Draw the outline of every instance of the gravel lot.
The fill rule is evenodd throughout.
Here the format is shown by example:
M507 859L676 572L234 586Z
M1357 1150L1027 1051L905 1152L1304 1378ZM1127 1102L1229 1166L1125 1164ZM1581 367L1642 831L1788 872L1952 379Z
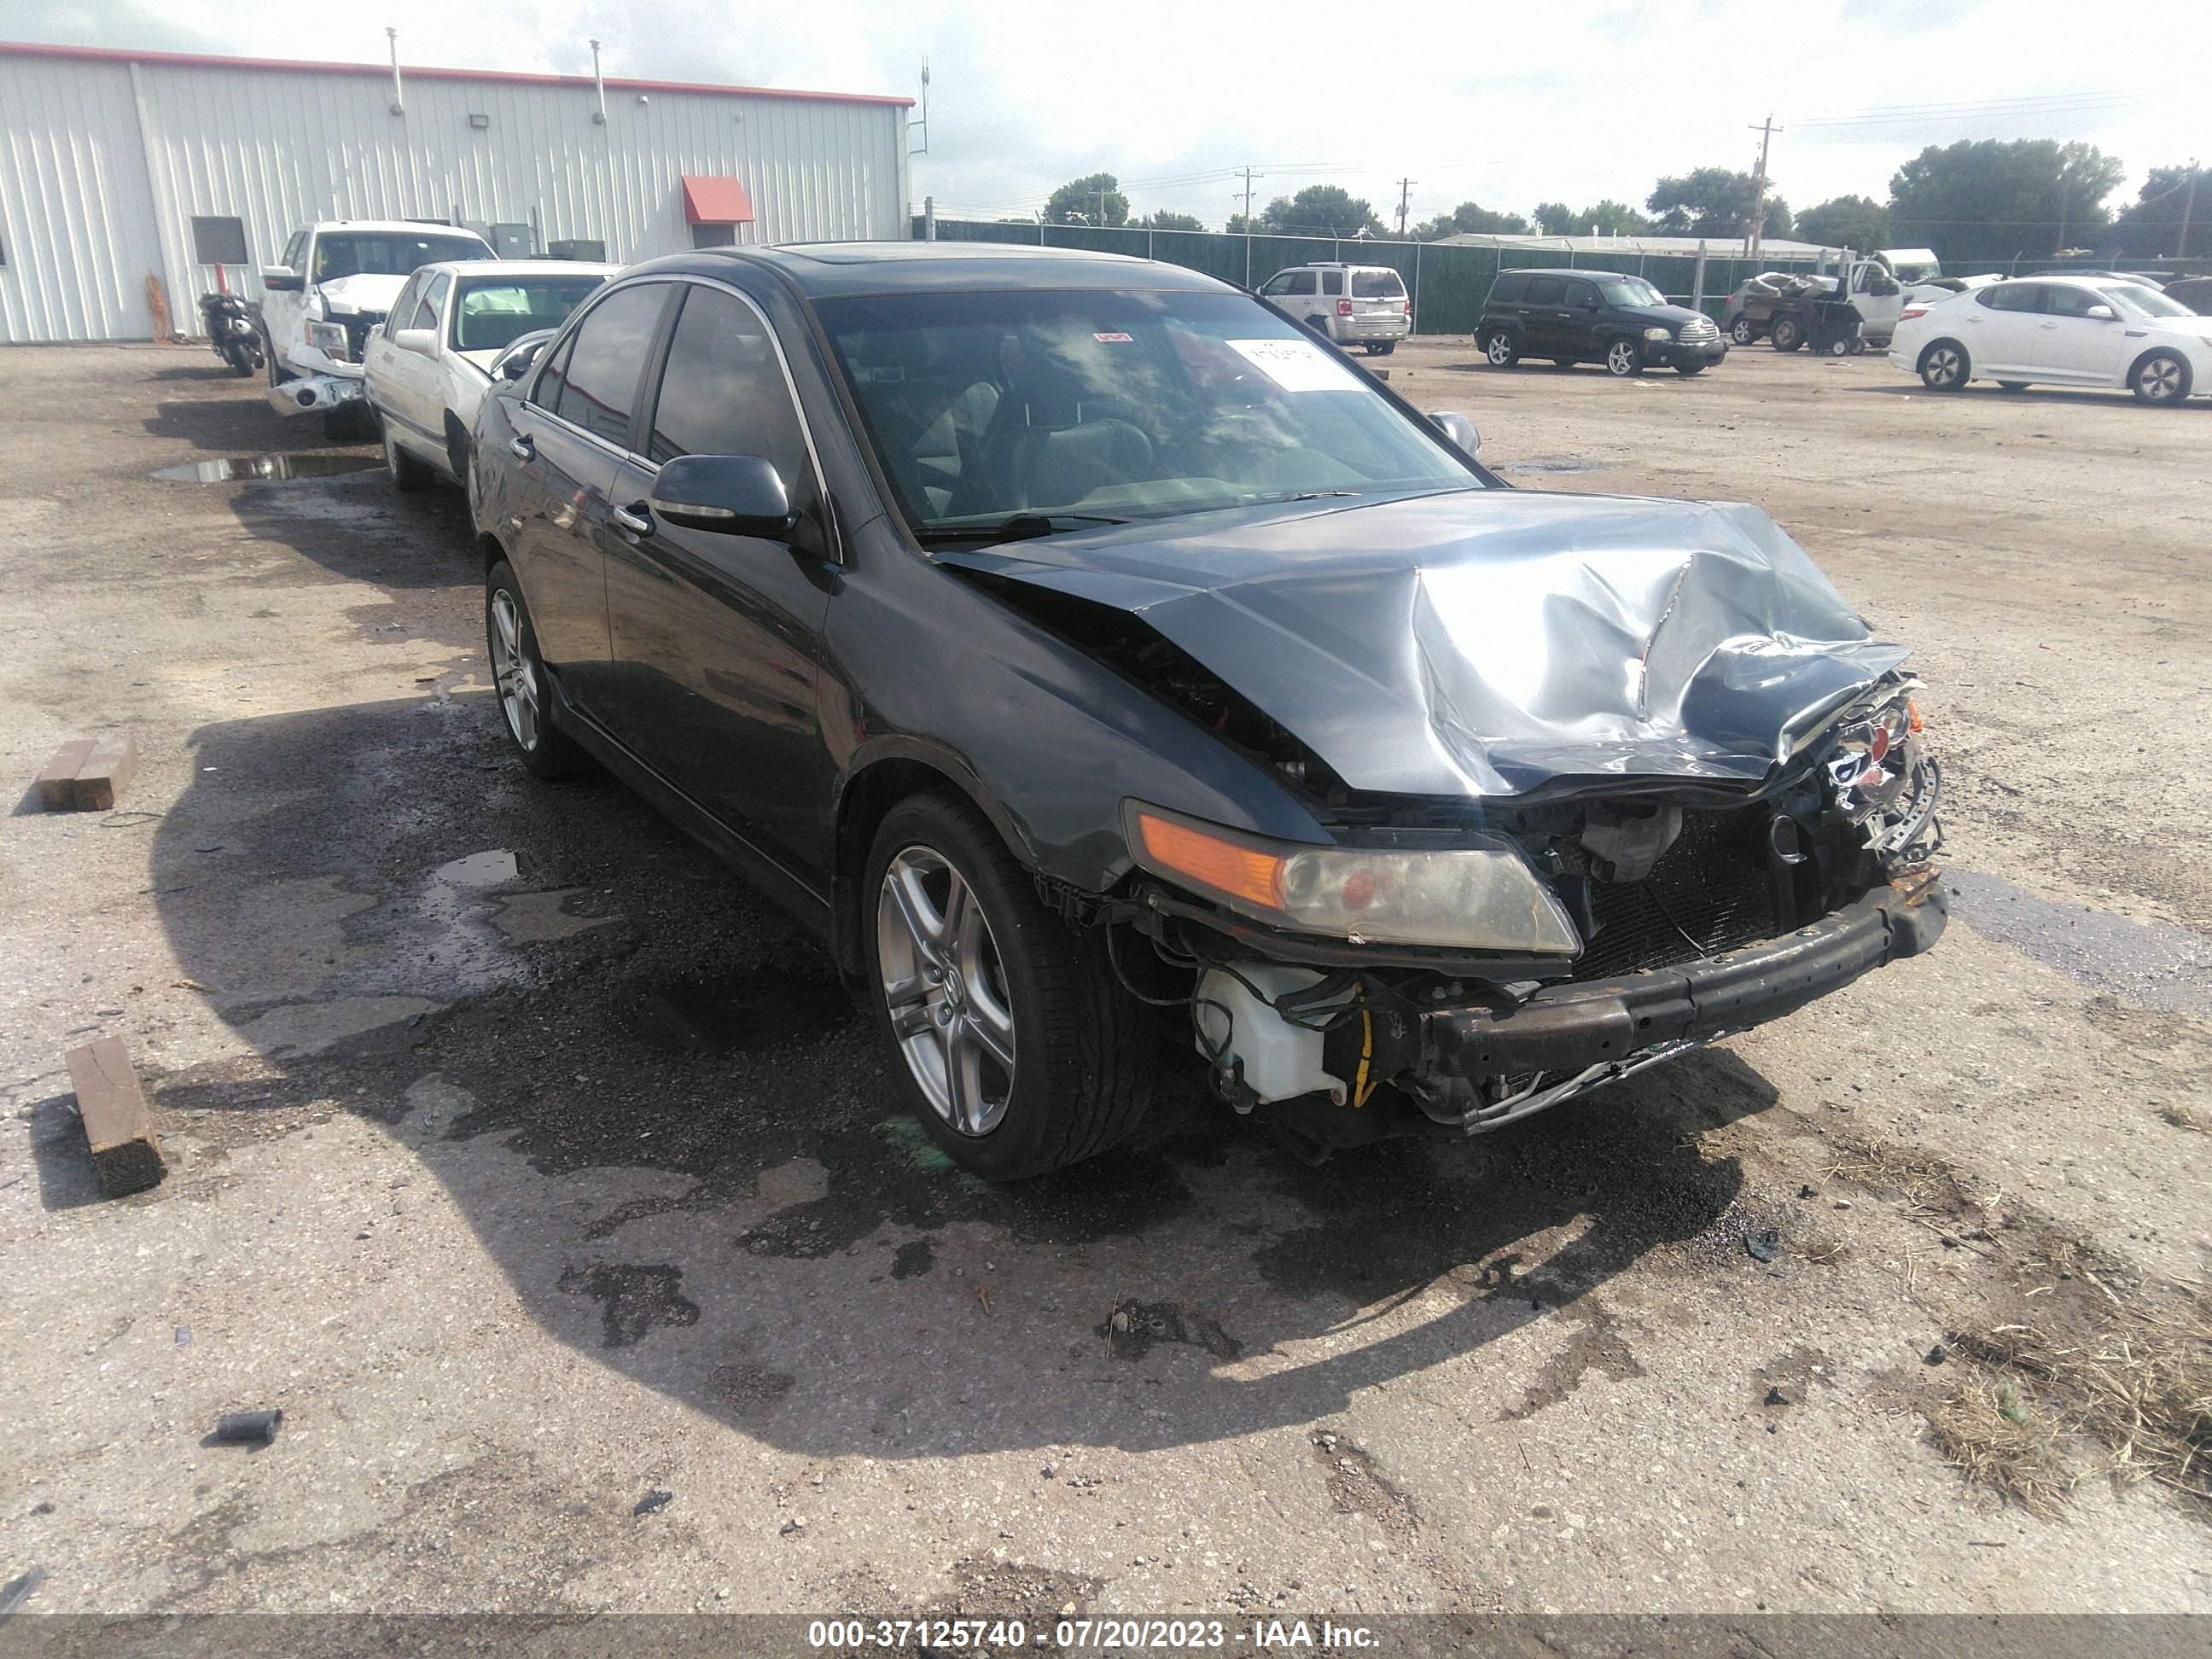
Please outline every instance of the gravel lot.
M145 761L114 814L41 815L29 790L0 832L0 1579L43 1567L31 1609L1271 1611L2212 1610L2211 1505L2158 1479L2122 1482L2084 1385L2005 1361L2007 1325L2082 1353L2181 1336L2212 1262L2212 935L2206 472L2212 404L2158 412L2105 393L1933 396L1882 362L1741 351L1702 379L1486 368L1467 340L1421 341L1379 366L1421 407L1465 409L1517 485L1753 500L1799 538L1883 632L1911 641L1947 774L1954 925L1941 946L1784 1022L1485 1139L1389 1144L1308 1170L1186 1089L1135 1149L1012 1191L957 1176L896 1114L885 1060L817 951L618 787L537 785L505 759L487 691L477 564L457 491L398 498L380 472L210 485L149 476L176 463L322 447L199 349L20 349L0 355L1 756L24 785L64 738L114 725L135 733ZM101 1201L73 1116L63 1051L101 1032L125 1037L148 1084L173 1172L151 1194ZM288 1420L265 1451L202 1443L218 1412L270 1405ZM1110 1342L1113 1309L1172 1303L1171 1340Z

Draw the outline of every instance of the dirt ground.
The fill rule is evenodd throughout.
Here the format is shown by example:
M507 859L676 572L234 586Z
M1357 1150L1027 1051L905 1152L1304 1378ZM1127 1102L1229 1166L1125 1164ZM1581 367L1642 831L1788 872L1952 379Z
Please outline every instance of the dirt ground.
M815 949L619 787L536 784L506 758L487 692L477 571L458 492L399 498L378 470L283 482L179 483L156 468L276 451L335 454L198 349L17 349L0 355L0 760L24 787L64 738L113 726L135 734L144 763L113 814L42 815L27 787L0 839L0 1580L42 1568L29 1610L1403 1611L2212 1611L2205 1472L2160 1459L2157 1401L2123 1433L2079 1367L2124 1377L2154 1348L2197 1380L2212 1244L2212 861L2208 861L2212 403L2160 412L2103 393L1933 396L1884 362L1741 351L1702 379L1485 368L1467 340L1434 340L1377 364L1419 406L1468 410L1517 486L1750 499L1798 537L1884 634L1911 642L1946 774L1954 925L1939 949L1764 1030L1486 1139L1390 1144L1309 1169L1185 1091L1134 1149L1007 1191L957 1176L897 1115L884 1057ZM61 1056L99 1033L124 1037L146 1079L173 1173L154 1193L107 1202L94 1186ZM218 1413L269 1406L287 1418L266 1450L205 1443ZM1173 1305L1159 1340L1109 1340L1109 1317L1125 1300Z

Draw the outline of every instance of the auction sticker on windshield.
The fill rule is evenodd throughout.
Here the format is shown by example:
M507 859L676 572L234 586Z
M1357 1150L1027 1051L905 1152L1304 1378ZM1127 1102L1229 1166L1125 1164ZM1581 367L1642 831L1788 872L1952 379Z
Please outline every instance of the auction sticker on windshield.
M1284 390L1293 392L1355 390L1358 383L1350 371L1327 356L1312 342L1300 338L1227 339L1225 343L1255 365Z

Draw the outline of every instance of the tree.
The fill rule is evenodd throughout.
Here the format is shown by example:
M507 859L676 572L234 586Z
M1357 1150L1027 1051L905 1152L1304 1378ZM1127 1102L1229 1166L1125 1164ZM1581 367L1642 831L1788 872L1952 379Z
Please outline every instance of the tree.
M2119 214L2112 225L2114 252L2138 258L2174 255L2180 243L2186 213L2187 245L2183 252L2200 258L2212 252L2212 168L2197 168L2193 201L2191 193L2191 167L2179 165L2154 167L2134 203Z
M1158 210L1139 221L1140 227L1153 229L1202 232L1206 228L1204 223L1194 216L1172 210Z
M1608 198L1577 211L1559 202L1538 204L1533 216L1547 235L1636 234L1650 232L1653 222L1627 204Z
M1055 190L1047 202L1045 217L1050 222L1118 226L1127 222L1130 203L1120 189L1115 174L1101 172L1071 180Z
M1225 227L1225 234L1232 235L1255 235L1268 234L1269 228L1261 216L1255 215L1249 217L1241 213L1230 216Z
M1863 195L1843 195L1811 207L1796 216L1796 234L1799 239L1835 247L1847 247L1865 252L1892 245L1888 208Z
M1460 234L1526 234L1529 224L1519 215L1486 210L1473 201L1463 202L1448 214L1441 214L1414 229L1416 240L1433 240Z
M1890 181L1891 232L1900 246L1929 246L1953 262L2004 259L2022 254L2044 256L2071 245L2094 240L2111 222L2102 200L2118 185L2124 171L2122 162L2085 143L2037 140L1962 140L1948 146L1929 146L1904 165Z
M1730 239L1748 235L1758 189L1753 175L1722 167L1701 167L1686 175L1661 177L1645 205L1659 217L1653 228L1663 234ZM1786 202L1777 192L1770 178L1764 202L1764 235L1785 237L1792 234L1793 218Z
M1261 216L1260 228L1276 234L1348 237L1364 232L1372 237L1384 234L1386 229L1366 200L1352 197L1340 186L1318 185L1307 186L1291 198L1279 198L1269 204Z

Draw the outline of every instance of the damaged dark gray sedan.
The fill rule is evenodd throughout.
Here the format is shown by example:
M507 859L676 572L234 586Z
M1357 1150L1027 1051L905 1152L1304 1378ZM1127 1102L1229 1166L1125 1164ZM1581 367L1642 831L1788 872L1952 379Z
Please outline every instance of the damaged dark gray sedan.
M921 1122L962 1165L997 1179L1035 1174L1103 1151L1135 1127L1170 1048L1194 1050L1220 1097L1305 1156L1414 1129L1490 1130L1712 1040L1781 1016L1939 937L1937 777L1901 661L1775 524L1751 507L1514 491L1480 466L1464 418L1424 415L1271 309L1203 275L1144 261L1001 246L891 244L702 251L635 267L600 292L480 415L471 492L486 563L489 641L507 731L531 769L548 776L596 757L817 929L873 1009Z

